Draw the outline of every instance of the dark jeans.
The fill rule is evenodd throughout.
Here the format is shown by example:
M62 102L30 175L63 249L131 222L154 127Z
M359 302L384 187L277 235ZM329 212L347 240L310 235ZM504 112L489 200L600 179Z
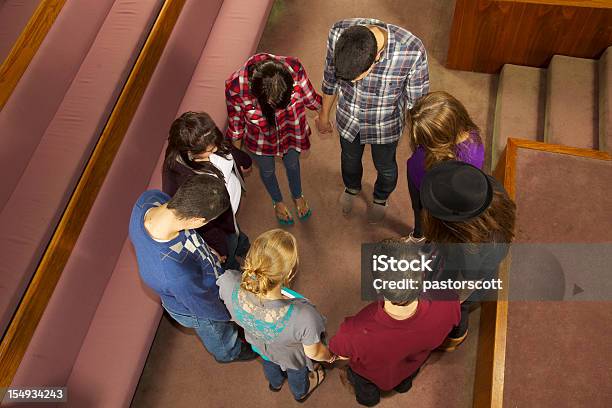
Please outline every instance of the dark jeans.
M409 175L408 176L408 187L411 200L414 217L414 226L413 235L416 239L422 237L422 206L420 198L420 191L414 184Z
M274 388L280 388L286 378L289 384L290 389L295 399L298 400L305 396L310 386L309 374L309 370L306 366L299 370L291 369L287 369L287 371L283 371L280 366L270 361L263 359L262 358L264 373L271 386Z
M356 399L359 404L371 407L377 405L380 401L380 389L372 382L356 373L349 367L347 373L348 379L354 387ZM420 370L418 368L412 375L405 379L393 389L399 393L404 393L410 390L412 386L412 382Z
M398 141L387 144L371 144L371 149L372 157L377 173L377 178L375 183L373 196L375 200L386 201L397 185L398 172L398 168L396 160L396 153ZM343 181L346 188L357 191L360 191L362 187L361 182L363 173L362 158L365 146L361 143L358 135L351 143L340 136L341 154L341 168Z
M266 189L274 202L281 202L283 199L275 172L275 156L256 155L251 153L251 157L257 162L261 179ZM300 153L294 149L290 149L282 158L286 171L290 189L293 199L299 199L302 195L301 180L299 159Z
M239 235L235 234L227 234L227 240L228 254L225 262L222 266L224 270L240 270L240 265L236 259L236 256L244 257L250 248L250 244L248 236L240 230Z

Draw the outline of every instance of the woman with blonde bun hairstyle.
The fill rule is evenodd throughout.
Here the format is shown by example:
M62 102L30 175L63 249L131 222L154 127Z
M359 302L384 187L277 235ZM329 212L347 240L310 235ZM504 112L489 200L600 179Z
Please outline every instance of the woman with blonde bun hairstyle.
M325 378L325 371L321 365L314 364L312 360L332 363L336 358L322 341L325 330L325 319L306 298L286 288L294 277L298 266L298 252L296 239L292 234L280 229L273 229L262 234L253 242L245 259L242 273L238 271L228 270L217 280L220 296L224 302L234 321L244 329L246 339L263 360L264 373L269 382L269 389L274 392L279 392L286 378L294 398L299 402L303 402Z

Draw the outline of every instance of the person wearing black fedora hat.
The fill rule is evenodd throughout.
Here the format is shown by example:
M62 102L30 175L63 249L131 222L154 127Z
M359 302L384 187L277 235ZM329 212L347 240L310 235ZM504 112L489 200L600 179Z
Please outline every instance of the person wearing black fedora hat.
M476 167L464 162L451 160L438 163L431 167L423 179L421 190L421 200L423 208L423 223L425 236L430 240L437 254L432 280L486 280L496 278L499 265L507 254L514 235L516 207L501 184ZM469 311L482 300L496 294L482 290L476 290L469 293L462 293L461 321L450 333L441 350L453 351L467 337Z

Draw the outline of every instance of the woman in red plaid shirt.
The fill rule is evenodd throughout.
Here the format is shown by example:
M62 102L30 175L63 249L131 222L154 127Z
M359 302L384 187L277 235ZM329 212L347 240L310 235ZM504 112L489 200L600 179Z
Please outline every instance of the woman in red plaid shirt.
M226 81L226 99L229 121L227 137L240 149L242 142L258 164L261 178L272 199L278 221L282 224L291 225L294 221L290 211L284 203L275 172L275 157L281 157L285 167L293 200L296 206L298 218L303 221L311 215L311 211L302 194L300 175L299 154L310 147L309 137L311 132L307 122L305 109L320 110L322 98L314 89L300 61L294 57L275 56L270 54L257 54L252 57Z

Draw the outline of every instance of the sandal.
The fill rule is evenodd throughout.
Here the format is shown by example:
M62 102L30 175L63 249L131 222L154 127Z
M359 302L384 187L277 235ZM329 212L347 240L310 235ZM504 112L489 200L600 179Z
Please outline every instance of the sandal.
M318 386L323 382L326 377L325 370L323 366L319 364L317 364L312 372L316 377L316 382L313 387L313 381L310 381L310 386L308 391L304 397L295 400L299 403L302 403L306 401Z
M294 204L295 202L298 217L300 221L304 221L308 219L312 214L312 212L307 202L302 195L297 199L294 199ZM303 199L305 206L308 210L300 216L300 208L298 205L296 200ZM303 211L304 207L301 208L302 212Z
M285 213L284 214L286 218L283 218L279 217L279 213L275 211L275 215L279 224L284 225L292 225L294 224L294 220L291 214L288 209L285 209ZM273 206L275 210L277 209L277 205L283 202L273 202Z

